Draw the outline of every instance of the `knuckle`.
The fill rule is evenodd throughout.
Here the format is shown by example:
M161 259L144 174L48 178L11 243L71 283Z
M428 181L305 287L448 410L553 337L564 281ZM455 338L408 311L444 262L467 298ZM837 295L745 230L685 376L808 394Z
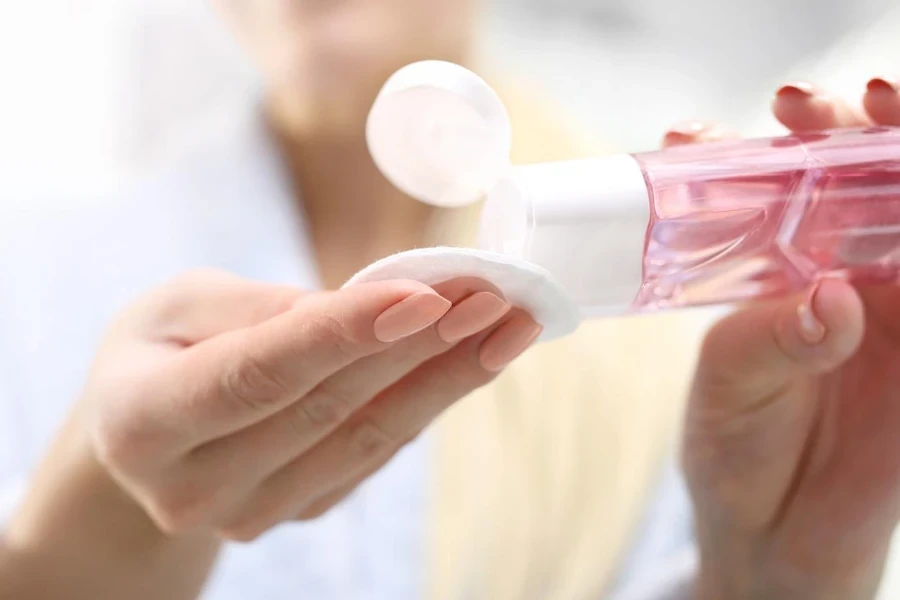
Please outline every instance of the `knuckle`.
M187 532L179 527L178 524L171 521L164 515L159 514L155 510L151 509L148 511L152 521L155 525L164 535L173 537L182 535Z
M323 516L331 510L341 499L330 499L314 502L302 510L297 516L297 520L304 521L310 521L315 520Z
M204 517L211 505L211 496L201 489L190 486L184 486L177 488L172 488L160 491L151 500L151 511L157 524L168 534L184 534L204 524Z
M233 523L219 529L218 535L227 540L238 543L251 543L255 541L265 533L270 528L257 521L241 519Z
M132 445L127 442L126 437L116 430L108 425L104 424L98 426L95 430L93 437L94 450L97 457L100 462L108 467L118 469L131 463L133 459Z
M348 327L344 320L334 314L324 313L312 319L309 323L309 328L318 339L318 341L331 347L344 358L351 359L360 354L359 347L363 340Z
M257 409L276 402L290 393L289 387L277 373L275 369L258 358L252 355L245 355L241 360L224 374L224 386L226 393L251 409Z
M160 531L169 536L180 536L189 533L189 529L187 525L181 522L176 518L169 514L152 509L150 512L152 519Z
M176 511L172 511L159 505L155 501L151 506L149 511L153 520L161 531L168 535L176 536L185 534L189 532L191 526L190 522L185 519L184 516Z
M191 307L198 291L220 283L232 276L224 272L211 269L191 269L178 275L149 295L149 301L155 309L156 319L161 322L175 321Z
M471 361L463 361L463 364L451 365L446 369L442 370L437 382L441 388L456 395L464 395L493 381L498 374L483 368L476 355Z
M303 293L291 288L284 288L277 294L273 302L274 312L279 314L288 312L296 307L298 302L302 298L302 294Z
M350 432L350 437L357 451L364 456L369 456L378 454L395 446L397 442L394 438L380 427L371 419L367 419L360 422L353 427Z
M332 386L328 386L323 383L305 397L301 399L298 405L297 417L295 424L299 433L308 433L310 428L333 428L347 419L352 411L352 402L343 394L339 392Z
M112 469L118 471L128 470L141 465L155 456L152 439L149 435L140 433L138 429L127 419L114 417L107 412L102 414L93 428L92 439L95 454L100 463Z

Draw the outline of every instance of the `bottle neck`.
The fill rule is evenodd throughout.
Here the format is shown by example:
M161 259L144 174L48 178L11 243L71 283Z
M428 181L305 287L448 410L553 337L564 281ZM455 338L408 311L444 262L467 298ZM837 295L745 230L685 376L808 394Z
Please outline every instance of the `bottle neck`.
M617 155L608 157L514 167L488 196L483 215L480 239L484 249L526 260L548 271L574 298L585 317L628 311L640 291L643 280L643 259L651 213L650 195L641 166L632 155Z

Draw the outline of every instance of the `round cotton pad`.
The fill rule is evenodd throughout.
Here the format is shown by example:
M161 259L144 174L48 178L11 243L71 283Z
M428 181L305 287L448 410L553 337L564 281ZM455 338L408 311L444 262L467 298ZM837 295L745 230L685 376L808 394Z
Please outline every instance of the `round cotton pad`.
M500 290L508 302L525 310L544 328L539 341L547 341L567 335L576 330L580 322L578 308L566 290L554 280L545 270L524 261L485 251L458 248L436 247L408 251L388 257L365 268L349 280L344 286L396 279L405 279L418 281L427 285L434 285L462 277L477 277L490 283Z

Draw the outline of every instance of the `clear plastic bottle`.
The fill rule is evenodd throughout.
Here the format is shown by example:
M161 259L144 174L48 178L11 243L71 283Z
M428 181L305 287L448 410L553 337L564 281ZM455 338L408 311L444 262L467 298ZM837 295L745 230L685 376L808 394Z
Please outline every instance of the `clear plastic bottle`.
M701 144L642 154L514 168L488 196L481 224L481 245L486 249L522 258L546 268L570 290L586 316L613 312L716 304L777 295L800 288L822 276L839 276L865 282L896 281L900 275L900 128L881 127L767 139Z
M647 153L514 167L508 163L510 132L504 106L485 82L460 66L427 61L403 69L387 83L369 118L369 142L377 164L398 187L428 203L454 207L484 199L479 241L482 249L531 262L547 270L573 297L584 317L723 303L774 296L800 288L822 276L839 276L862 282L897 281L900 276L900 128L877 127L774 138L700 144Z

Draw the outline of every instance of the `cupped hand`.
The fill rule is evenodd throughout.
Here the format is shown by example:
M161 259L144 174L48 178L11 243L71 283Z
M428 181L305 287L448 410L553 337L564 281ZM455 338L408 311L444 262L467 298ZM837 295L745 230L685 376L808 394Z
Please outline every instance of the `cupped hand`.
M502 300L498 291L477 280L458 280L432 288L406 280L353 286L339 291L312 293L249 282L221 273L197 273L159 289L130 308L112 328L96 360L85 394L92 444L99 461L167 534L206 530L239 542L253 539L284 520L313 518L327 510L386 462L448 406L489 381L537 338L541 328L525 313Z
M900 286L854 287L845 281L824 279L801 295L737 311L713 328L705 341L685 422L684 465L695 506L701 561L698 597L704 599L849 599L874 597L900 509ZM860 108L807 84L787 85L776 93L772 112L787 128L799 132L876 124L900 126L900 93L896 82L878 78L869 83ZM711 141L734 135L722 127L695 124L675 128L665 136L666 145Z

